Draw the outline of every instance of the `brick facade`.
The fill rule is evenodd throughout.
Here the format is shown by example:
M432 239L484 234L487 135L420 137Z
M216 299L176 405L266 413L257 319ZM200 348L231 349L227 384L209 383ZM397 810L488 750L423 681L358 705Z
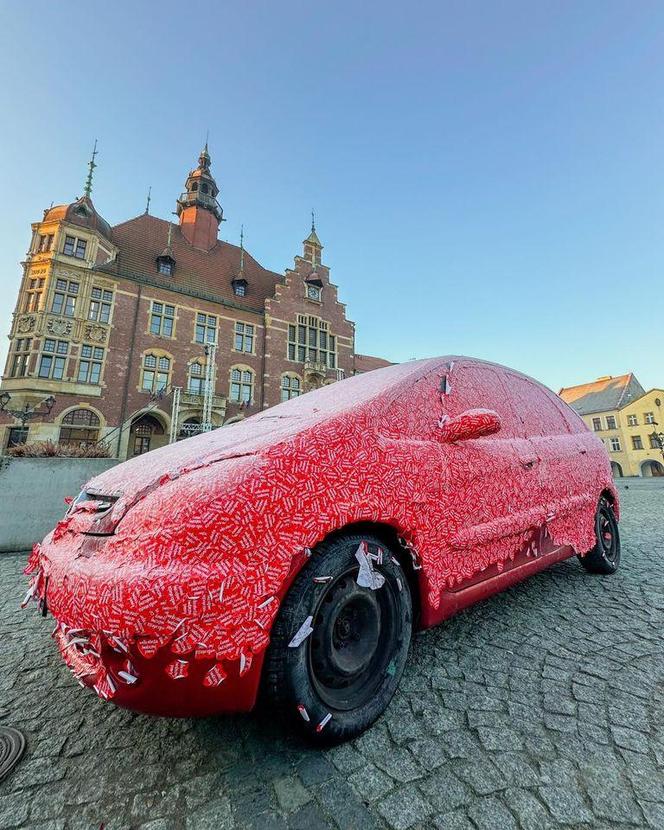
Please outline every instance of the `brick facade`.
M5 409L37 407L40 414L27 422L28 434L17 432L21 420L0 411L0 448L18 440L106 440L114 456L127 457L169 442L174 388L182 389L174 433L182 437L197 429L203 417L203 394L207 342L216 342L215 380L211 422L215 428L279 403L282 399L388 362L354 353L354 327L322 260L322 246L313 227L292 267L282 275L264 268L245 250L216 238L222 212L206 146L195 169L190 172L178 204L179 225L145 214L111 228L96 210L87 192L80 200L46 210L42 222L35 222L10 333L10 348L0 390L12 396ZM41 402L50 395L56 399L49 414Z

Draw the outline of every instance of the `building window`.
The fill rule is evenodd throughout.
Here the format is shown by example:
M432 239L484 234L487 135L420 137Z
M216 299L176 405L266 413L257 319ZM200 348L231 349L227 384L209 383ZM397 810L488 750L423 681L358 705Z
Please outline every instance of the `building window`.
M281 385L281 401L283 402L295 397L298 397L301 393L301 382L298 376L286 374L282 376Z
M593 430L596 431L601 431L601 418L597 418L592 419Z
M232 285L233 289L235 295L243 297L247 295L247 281L243 279L237 279L232 281Z
M104 349L100 347L94 347L84 344L81 348L81 360L80 358L77 380L81 383L99 384L103 359L104 355Z
M38 236L36 252L41 253L45 253L50 251L52 247L54 236L53 234L43 234Z
M70 281L63 279L56 279L56 291L53 296L51 311L55 314L61 314L68 317L73 317L75 312L76 300L79 293L79 283L75 281Z
M313 316L298 315L298 325L289 325L287 355L289 360L300 362L308 361L323 365L328 368L336 368L336 336L329 334L329 323Z
M642 439L640 435L636 435L631 437L633 449L636 450L643 450L643 444Z
M144 356L141 384L141 390L155 394L162 392L168 387L171 364L170 358L149 353Z
M606 420L607 424L607 428L608 430L615 429L617 428L615 416L607 416Z
M195 335L195 339L197 343L215 343L217 330L217 317L213 315L209 315L202 313L197 313Z
M42 349L42 353L39 365L38 374L38 378L61 380L64 376L66 361L66 357L68 353L69 343L66 341L50 339L45 339Z
M150 319L150 331L152 334L166 337L172 337L173 333L175 313L175 307L171 305L167 305L153 301L152 304Z
M650 425L657 423L655 422L654 413L652 412L646 412L644 415L645 423L648 424L652 424Z
M83 446L89 446L96 443L99 439L100 420L96 413L89 409L81 408L72 411L68 413L63 417L59 435L59 442L63 444Z
M631 414L627 416L627 420L628 426L637 426L638 424L638 420L637 415L633 414Z
M312 283L307 283L307 298L317 301L320 301L321 299L322 290L320 286Z
M204 394L205 385L204 368L202 364L198 362L195 362L191 364L189 371L188 384L188 392L191 394L200 395Z
M72 256L76 258L83 259L86 253L87 241L82 239L67 235L64 242L63 251L64 255Z
M649 440L650 448L657 449L661 449L660 443L657 435L653 433L649 435Z
M230 396L231 401L247 404L251 404L253 397L254 373L252 370L233 367L231 371Z
M33 278L29 280L28 286L28 290L26 294L23 308L24 312L36 312L40 310L43 291L45 282L45 278Z
M234 342L234 347L235 351L250 353L253 353L254 339L254 333L255 329L253 324L249 324L238 322L235 323Z
M8 432L7 449L27 443L28 435L28 427L11 427Z
M110 318L111 309L113 298L113 292L110 290L102 289L98 287L93 287L91 293L91 299L89 309L88 319L103 323L108 323Z
M31 338L20 338L15 341L14 349L14 353L11 364L10 373L10 377L23 377L27 375L29 355L31 346Z
M618 437L613 437L610 439L611 449L614 452L619 452L621 451L621 447L620 440Z
M163 275L172 276L173 272L173 264L170 260L163 258L158 258L158 272Z

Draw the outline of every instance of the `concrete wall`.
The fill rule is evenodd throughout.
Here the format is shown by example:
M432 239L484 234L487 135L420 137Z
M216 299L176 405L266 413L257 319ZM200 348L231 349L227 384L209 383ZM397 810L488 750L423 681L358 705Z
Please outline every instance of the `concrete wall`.
M118 463L116 459L34 458L22 458L2 457L0 461L0 552L30 549L34 543L40 541L64 515L66 508L64 501L65 496L76 496L87 481Z

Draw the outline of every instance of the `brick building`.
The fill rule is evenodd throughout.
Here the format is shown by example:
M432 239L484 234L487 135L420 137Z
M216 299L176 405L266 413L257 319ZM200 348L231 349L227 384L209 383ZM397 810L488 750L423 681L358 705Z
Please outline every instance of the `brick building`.
M90 197L94 154L83 196L70 204L51 207L34 225L10 333L10 348L0 390L0 447L43 439L79 443L105 439L116 457L131 457L201 429L209 345L215 343L214 384L210 422L218 427L345 376L386 365L388 361L354 353L354 329L322 258L322 247L313 225L293 266L282 275L262 267L244 248L217 239L223 214L206 144L177 201L177 224L146 213L112 227L97 212ZM26 422L6 413L27 407L40 413ZM176 423L172 423L174 391L181 388Z

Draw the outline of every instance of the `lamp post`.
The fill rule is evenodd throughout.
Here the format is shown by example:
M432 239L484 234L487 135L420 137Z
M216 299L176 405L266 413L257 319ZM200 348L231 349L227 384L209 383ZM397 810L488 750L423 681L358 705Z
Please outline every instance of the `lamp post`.
M650 435L651 441L655 446L656 444L662 453L664 459L664 432L653 431Z
M0 411L5 412L21 422L21 426L25 428L26 423L34 418L42 416L48 416L52 410L56 401L55 397L51 395L41 401L41 402L32 408L27 402L23 409L12 409L7 406L11 400L11 396L7 391L0 393Z

